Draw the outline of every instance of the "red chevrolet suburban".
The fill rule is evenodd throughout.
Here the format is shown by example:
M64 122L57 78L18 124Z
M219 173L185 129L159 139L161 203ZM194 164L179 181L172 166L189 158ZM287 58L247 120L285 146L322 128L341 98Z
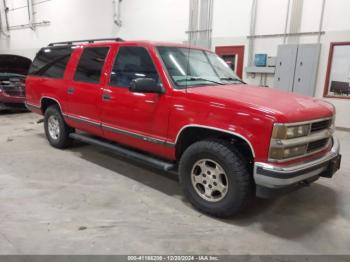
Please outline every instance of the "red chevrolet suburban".
M317 99L266 88L256 87L246 84L236 76L224 61L211 51L185 45L135 41L124 41L118 38L53 43L38 52L26 80L26 105L31 111L44 115L45 133L50 144L57 148L66 148L73 139L107 148L116 153L168 171L174 170L179 173L181 187L190 202L201 211L219 217L228 217L240 211L254 194L260 197L269 197L307 185L321 177L331 177L340 168L339 141L333 136L334 130L335 109L331 104Z

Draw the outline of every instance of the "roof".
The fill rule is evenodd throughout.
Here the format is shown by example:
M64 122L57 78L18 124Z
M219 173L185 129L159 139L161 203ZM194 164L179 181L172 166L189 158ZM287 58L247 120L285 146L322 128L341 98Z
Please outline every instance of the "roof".
M106 44L113 45L138 45L163 46L170 46L175 47L190 48L203 50L210 51L210 50L200 47L194 46L187 44L172 42L160 42L156 41L140 40L125 41L120 38L104 38L102 39L96 39L78 40L61 42L51 43L49 45L50 47L57 46L77 45L88 46L92 45L95 46Z

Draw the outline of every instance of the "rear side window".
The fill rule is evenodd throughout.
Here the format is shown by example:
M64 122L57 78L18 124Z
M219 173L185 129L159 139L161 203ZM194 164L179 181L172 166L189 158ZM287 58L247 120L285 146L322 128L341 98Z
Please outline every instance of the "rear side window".
M92 48L85 48L81 56L75 75L74 79L75 81L91 83L99 83L102 71L103 66L109 50L109 47L96 47Z
M66 67L71 55L72 51L72 47L56 47L52 48L44 48L39 51L36 56L31 66L29 71L29 75L46 77L53 78L63 78Z
M111 73L110 84L111 86L124 87L130 87L131 81L137 78L151 78L158 82L159 82L159 77L155 67L151 58L147 50L142 47L129 46L127 47L120 47Z

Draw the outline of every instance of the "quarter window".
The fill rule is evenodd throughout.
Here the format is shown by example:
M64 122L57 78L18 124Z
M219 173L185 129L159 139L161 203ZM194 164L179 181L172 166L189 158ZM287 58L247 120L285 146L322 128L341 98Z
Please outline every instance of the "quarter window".
M103 66L108 53L109 49L108 47L96 47L92 48L85 48L81 56L74 78L75 81L91 83L99 83L102 71Z
M29 75L46 77L53 78L63 78L66 67L71 55L72 51L72 47L56 47L52 48L44 48L39 51L36 56L31 66L29 71Z
M129 87L132 81L133 80L139 78L150 78L154 79L159 84L159 77L155 67L151 58L148 52L145 48L141 47L127 46L129 47L120 47L111 73L110 84L111 86L124 87Z

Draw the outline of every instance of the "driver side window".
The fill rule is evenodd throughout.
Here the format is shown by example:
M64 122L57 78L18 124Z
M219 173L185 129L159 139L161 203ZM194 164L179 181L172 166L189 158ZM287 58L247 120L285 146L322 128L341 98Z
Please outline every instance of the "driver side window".
M159 84L159 77L155 67L151 58L148 52L145 48L141 47L131 46L123 46L120 47L115 60L111 74L110 81L110 86L121 87L130 87L132 80L139 78L150 78L154 79Z

